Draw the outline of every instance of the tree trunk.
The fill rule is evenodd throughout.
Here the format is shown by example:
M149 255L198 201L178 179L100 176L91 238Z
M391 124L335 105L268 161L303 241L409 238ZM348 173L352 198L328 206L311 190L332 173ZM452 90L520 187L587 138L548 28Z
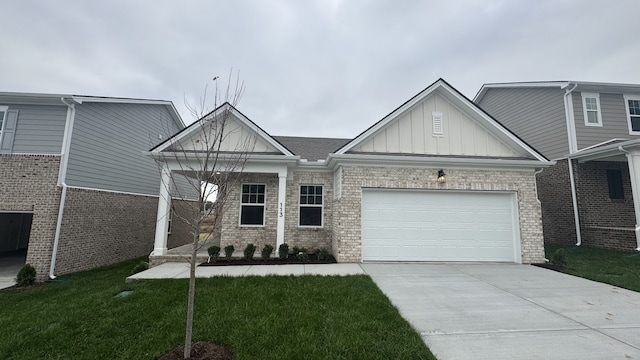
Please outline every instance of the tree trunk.
M184 358L189 360L191 351L192 339L193 318L194 312L195 284L196 276L195 278L196 260L198 244L199 231L196 232L192 246L192 250L190 262L190 274L188 294L187 314L185 335Z

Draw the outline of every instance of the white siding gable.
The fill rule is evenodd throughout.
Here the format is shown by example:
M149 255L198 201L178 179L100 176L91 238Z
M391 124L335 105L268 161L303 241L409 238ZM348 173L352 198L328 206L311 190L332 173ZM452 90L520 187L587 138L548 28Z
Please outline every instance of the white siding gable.
M354 152L392 153L427 155L454 155L500 157L530 157L524 149L514 150L492 132L488 130L490 124L484 124L464 111L437 92L434 92L390 121L360 144L350 150Z

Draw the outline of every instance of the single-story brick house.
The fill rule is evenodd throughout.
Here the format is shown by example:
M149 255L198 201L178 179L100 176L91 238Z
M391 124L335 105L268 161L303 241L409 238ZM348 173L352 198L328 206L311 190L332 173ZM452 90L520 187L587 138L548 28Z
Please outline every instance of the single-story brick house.
M224 104L200 120L152 149L149 155L164 163L165 174L158 205L158 225L152 257L167 254L166 229L171 199L167 192L171 172L182 170L172 159L176 143L195 154L203 123L215 120L222 111L230 111L237 134L219 149L230 153L248 136L254 136L255 144L244 166L241 184L233 189L232 203L225 207L221 231L221 247L231 244L242 250L250 241L260 248L268 242L277 248L282 243L311 249L326 248L341 262L384 261L478 261L532 263L544 261L541 211L536 191L535 172L553 164L443 80L439 79L353 139L332 139L271 136L229 104ZM195 162L188 165L196 170Z

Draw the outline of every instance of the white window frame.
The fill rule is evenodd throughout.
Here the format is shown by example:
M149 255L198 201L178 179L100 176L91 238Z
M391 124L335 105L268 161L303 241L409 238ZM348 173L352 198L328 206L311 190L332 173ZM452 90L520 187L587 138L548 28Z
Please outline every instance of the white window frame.
M629 100L633 100L640 101L640 95L629 95L625 94L624 96L623 94L624 101L627 120L629 132L629 134L634 135L640 135L640 131L634 131L632 126L630 110L628 102Z
M582 97L583 113L585 126L594 127L603 127L602 122L601 107L600 102L599 93L595 93L581 92ZM597 119L597 123L590 123L588 120L588 113L595 111L591 109L587 109L587 104L586 99L595 98L596 102L597 109L595 110Z
M167 222L168 224L167 229L167 233L169 236L172 232L173 216L174 209L173 211L173 209L169 209L168 218Z
M240 205L239 212L238 223L240 227L264 227L266 222L266 207L267 191L267 187L265 183L241 183L240 188L240 196L239 201ZM262 204L258 203L246 203L242 202L243 188L246 184L250 186L253 185L264 186L264 201ZM262 224L242 224L242 210L244 205L251 206L263 206L263 215Z
M3 114L3 116L0 120L1 120L0 127L0 141L2 141L2 135L6 122L7 113L8 109L8 106L0 106L0 112L4 113Z
M298 188L298 206L299 204L298 213L298 227L303 228L323 228L324 224L324 206L326 198L325 197L325 188L324 184L300 184ZM300 204L301 188L304 186L322 187L322 204L318 205L319 204ZM321 212L321 220L320 225L300 225L302 207L319 207Z

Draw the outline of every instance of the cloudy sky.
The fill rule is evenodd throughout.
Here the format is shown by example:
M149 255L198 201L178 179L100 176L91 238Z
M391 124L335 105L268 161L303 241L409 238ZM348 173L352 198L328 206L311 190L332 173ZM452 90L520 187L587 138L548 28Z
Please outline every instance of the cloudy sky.
M4 0L0 2L0 42L4 45L0 55L0 91L35 92L161 99L173 101L187 124L193 121L183 102L185 98L196 104L207 84L211 95L215 77L223 88L228 82L231 69L244 81L245 90L237 108L272 135L354 137L440 77L472 99L483 83L517 81L570 80L640 83L640 43L637 26L640 0L595 1L587 0L482 1L478 0L423 1L415 0L366 1L350 0L300 1L256 0L252 1L132 0L87 1L83 0ZM208 107L214 105L209 95Z

